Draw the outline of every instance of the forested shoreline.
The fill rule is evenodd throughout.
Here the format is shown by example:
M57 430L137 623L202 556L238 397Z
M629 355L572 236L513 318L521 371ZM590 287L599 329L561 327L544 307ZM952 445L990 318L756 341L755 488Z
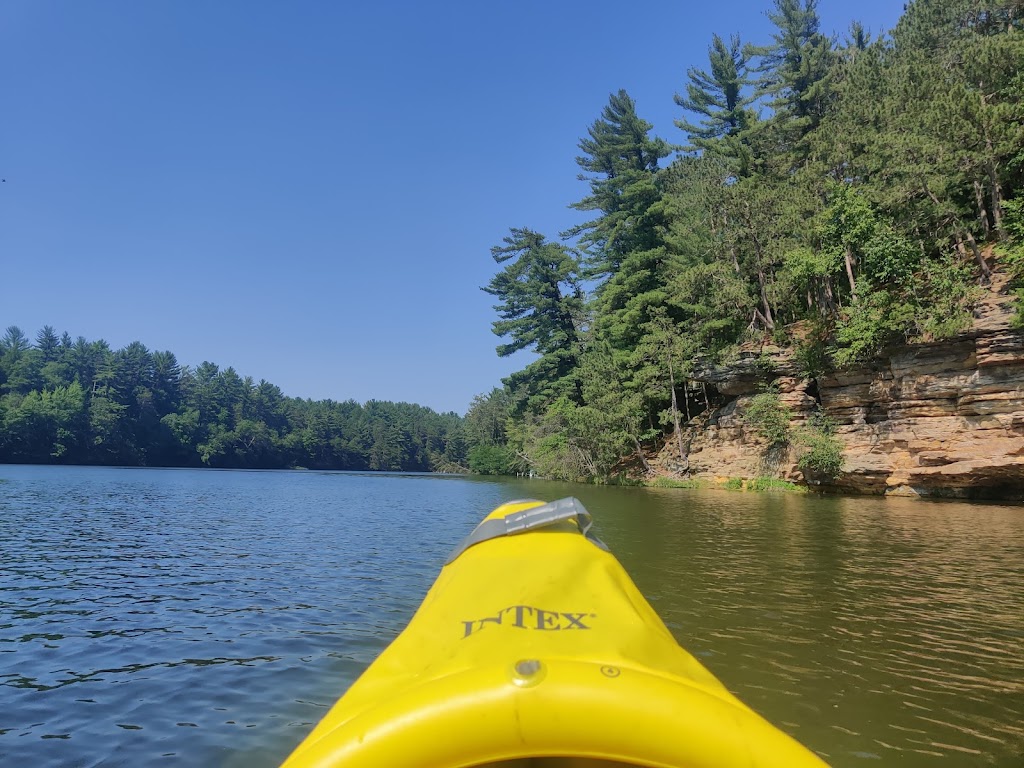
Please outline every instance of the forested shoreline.
M341 470L424 471L464 471L468 446L462 418L454 413L439 414L428 408L407 403L312 400L285 396L277 385L241 376L232 368L205 362L193 369L179 364L172 351L150 351L138 340L114 351L105 341L60 335L49 325L40 330L33 341L17 326L8 327L0 343L0 462L268 469L294 467Z
M1019 0L913 0L891 33L874 37L856 21L842 40L821 33L816 0L776 0L767 13L775 28L770 40L751 43L733 35L714 35L705 67L690 68L676 95L680 147L655 135L626 91L616 91L579 143L578 163L587 192L570 206L592 217L552 237L516 226L490 253L501 269L484 289L497 299L499 356L532 349L538 358L473 403L467 417L500 425L474 449L475 469L494 472L531 471L546 477L605 481L624 470L649 472L647 452L680 431L680 424L714 404L715 393L695 384L706 366L727 364L744 344L771 343L794 350L805 377L868 362L888 346L948 339L970 328L974 304L998 281L1019 290L1024 272L1024 3ZM837 472L842 459L829 419L819 413L802 427L800 466L822 475ZM787 427L776 393L766 389L746 417L770 444ZM680 467L686 464L686 448L679 439Z
M32 341L15 325L0 339L0 461L139 465L529 473L559 479L606 481L624 471L649 471L647 455L714 403L716 392L699 384L701 368L729 363L743 345L768 341L793 350L806 377L867 362L890 345L948 339L970 327L974 307L999 272L1019 292L1024 279L1024 0L912 0L892 33L873 36L857 21L840 40L821 32L816 0L778 0L766 11L775 29L769 41L745 41L730 33L712 37L706 65L679 74L677 133L659 138L626 91L614 92L578 144L582 198L569 204L589 218L556 234L514 226L490 252L499 269L484 290L495 297L500 357L528 349L536 359L472 402L465 417L405 403L312 401L286 397L276 386L206 362L194 369L180 366L171 352L151 352L139 341L119 350L45 327ZM840 461L829 418L809 418L800 436L803 466L826 476ZM767 389L747 416L769 441L785 425L775 393ZM680 467L686 464L686 448L679 438Z

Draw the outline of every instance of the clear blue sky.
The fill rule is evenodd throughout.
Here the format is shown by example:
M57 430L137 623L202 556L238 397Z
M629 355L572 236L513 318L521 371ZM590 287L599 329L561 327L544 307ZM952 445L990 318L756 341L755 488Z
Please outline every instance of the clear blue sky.
M684 89L687 66L705 66L710 35L739 32L747 42L768 41L767 0L710 3L543 0L440 2L340 2L3 0L0 9L0 208L0 329L15 323L32 337L45 324L120 347L136 339L194 366L206 360L279 385L289 395L314 398L403 400L462 413L475 393L485 392L530 359L524 354L502 361L494 353L492 298L479 290L496 270L488 251L514 226L528 226L552 237L579 218L567 205L587 193L576 177L576 145L615 89L626 88L658 135L681 142L673 94ZM824 31L843 32L854 15L874 31L891 28L902 11L902 2L821 0Z

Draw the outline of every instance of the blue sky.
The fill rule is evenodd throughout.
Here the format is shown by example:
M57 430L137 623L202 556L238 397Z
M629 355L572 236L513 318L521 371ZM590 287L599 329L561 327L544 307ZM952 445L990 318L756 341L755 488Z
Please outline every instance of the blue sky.
M479 290L496 271L488 251L514 226L528 226L552 237L579 219L567 206L588 191L577 178L576 145L615 89L626 88L658 135L681 142L672 95L685 88L687 66L705 66L710 35L739 32L745 41L765 43L771 31L764 2L617 2L572 0L444 2L144 2L5 0L0 6L0 177L0 328L15 323L32 337L45 324L120 347L136 339L194 366L206 359L278 385L289 395L314 398L403 400L462 413L472 398L530 360L526 353L502 360L495 355L493 298ZM821 0L823 30L842 32L855 17L875 32L893 27L902 10L902 2Z

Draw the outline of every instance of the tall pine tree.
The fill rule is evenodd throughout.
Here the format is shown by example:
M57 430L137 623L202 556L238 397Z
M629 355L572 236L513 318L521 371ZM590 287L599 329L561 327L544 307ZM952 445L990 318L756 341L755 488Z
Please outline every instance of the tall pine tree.
M574 254L563 245L546 241L544 236L527 228L513 228L502 244L490 249L496 263L507 265L482 290L500 299L495 307L500 317L492 326L494 334L510 339L496 348L499 356L506 357L526 348L535 351L540 357L523 370L513 374L505 382L515 398L515 407L538 409L563 394L579 402L579 390L573 376L579 353L578 328L582 321L583 297L579 282L579 264Z
M799 167L809 155L809 147L804 138L821 123L834 99L834 68L838 59L830 40L820 32L820 19L817 12L817 0L775 0L774 9L766 14L776 27L772 43L766 46L751 46L747 53L760 59L754 70L759 74L757 95L767 99L774 115L770 121L770 138L762 146L788 149L790 168Z
M608 104L578 145L583 154L575 160L585 173L578 177L590 184L591 194L571 206L578 210L599 213L597 218L570 229L564 236L577 237L587 256L588 277L602 280L616 273L624 257L631 252L647 250L658 245L658 224L647 215L661 195L654 184L659 161L669 155L670 149L664 140L648 136L653 126L637 115L634 101L623 89L610 96Z
M709 70L692 67L687 70L688 81L685 96L678 94L674 96L675 103L683 109L700 116L700 123L693 123L685 119L675 120L676 126L687 133L690 144L685 149L706 152L729 160L731 168L742 175L749 171L749 153L740 136L757 119L750 107L754 97L746 92L752 81L748 71L748 56L737 35L731 36L728 44L716 33L708 50Z

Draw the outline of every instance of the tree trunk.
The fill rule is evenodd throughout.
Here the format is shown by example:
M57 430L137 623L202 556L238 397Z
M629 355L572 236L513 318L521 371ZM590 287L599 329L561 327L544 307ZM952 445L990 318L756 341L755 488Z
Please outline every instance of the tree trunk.
M768 322L760 310L756 306L753 310L752 317L749 327L752 330L756 328L759 320L763 326L768 327Z
M857 301L856 287L853 269L855 261L851 245L847 244L844 255L845 266L846 272L850 286L852 301L855 302Z
M763 269L758 269L758 279L761 299L764 309L764 316L766 324L767 330L773 330L775 325L771 308L767 295L765 275Z
M677 438L680 460L683 460L683 451L681 431L674 376L674 370L671 359L669 357L668 364L670 376L671 396L671 406L674 425Z
M730 243L729 246L729 252L735 273L738 275L740 274L740 268L737 257L734 244ZM723 226L728 228L728 215L723 212Z
M962 247L964 238L969 243L982 272L982 284L990 284L991 271L986 262L972 234L965 228L963 231L963 235L957 234L958 247ZM941 207L940 201L929 188L925 179L921 177L922 188L928 196L936 205ZM951 223L960 224L957 220L955 216L950 218Z
M983 119L981 123L985 140L986 154L985 167L989 182L993 223L997 238L1001 240L1005 239L1006 235L1002 219L1002 206L1003 200L996 162L994 158L996 153L993 146L992 139ZM987 101L985 97L985 87L983 82L979 82L979 91L983 109L987 108Z
M631 435L631 438L634 444L637 455L640 459L647 474L653 474L653 470L650 464L647 460L643 452L642 447L636 437Z
M984 284L989 284L991 277L991 272L978 245L973 236L969 231L965 231L965 237L982 271L982 280Z
M992 214L995 232L998 239L1002 240L1006 239L1006 235L1002 217L1002 206L1003 200L996 167L994 163L990 161L987 165L989 180L992 209Z
M765 286L766 281L764 269L762 265L766 263L763 252L750 218L750 209L749 204L746 207L745 224L756 254L756 263L759 265L757 271L760 292L760 296L764 309L763 316L768 330L773 330L775 325Z
M979 220L982 225L986 239L991 236L991 227L989 221L988 213L985 207L984 192L981 183L976 180L973 183L975 196L975 200L978 213Z
M822 304L828 315L833 317L836 313L836 301L834 291L833 293L830 278L822 278L822 286L821 290L823 295Z

